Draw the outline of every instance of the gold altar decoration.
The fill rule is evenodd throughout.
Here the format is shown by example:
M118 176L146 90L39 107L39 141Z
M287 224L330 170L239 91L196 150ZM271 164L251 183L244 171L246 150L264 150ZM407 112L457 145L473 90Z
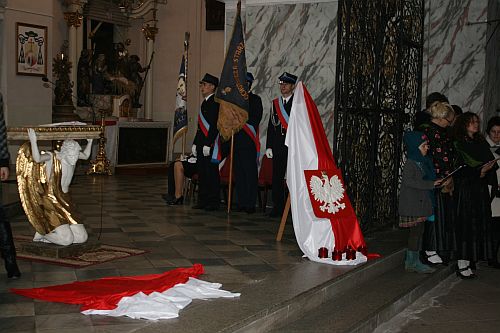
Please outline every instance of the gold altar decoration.
M62 191L61 184L61 164L55 153L51 155L53 168L48 172L53 171L52 177L48 174L44 163L38 163L33 160L30 143L29 141L21 145L16 162L16 166L18 189L22 205L30 223L41 236L47 234L63 224L79 224L74 214L70 196ZM39 140L93 139L97 138L102 132L101 126L73 126L51 127L39 126L35 127L8 127L7 132L8 140L29 140L27 129L33 128Z

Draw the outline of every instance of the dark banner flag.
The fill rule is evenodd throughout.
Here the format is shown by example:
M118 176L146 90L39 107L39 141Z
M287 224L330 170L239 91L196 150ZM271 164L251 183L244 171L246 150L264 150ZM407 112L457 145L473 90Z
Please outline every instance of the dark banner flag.
M175 145L175 142L187 132L187 127L188 123L186 103L187 97L187 55L189 34L187 32L186 35L184 45L184 55L183 55L179 72L177 87L176 92L176 107L174 116L173 135L173 145Z
M218 123L218 128L221 136L226 140L241 129L248 119L249 101L248 88L248 84L246 80L246 66L245 47L241 17L241 3L239 2L232 35L220 79L219 87L218 87L215 98L220 105Z

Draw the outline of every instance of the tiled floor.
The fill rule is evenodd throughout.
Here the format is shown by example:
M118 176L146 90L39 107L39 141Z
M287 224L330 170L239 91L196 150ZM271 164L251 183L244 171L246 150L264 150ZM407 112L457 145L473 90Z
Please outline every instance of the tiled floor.
M132 332L146 325L147 321L96 316L85 316L79 313L78 306L37 301L8 293L9 288L28 288L114 276L138 275L161 272L179 267L191 266L194 262L204 264L206 273L201 278L208 281L220 282L226 290L236 291L247 285L264 278L266 273L289 268L304 261L294 239L291 221L288 222L283 241L279 243L274 241L280 220L267 218L263 213L248 214L244 213L208 212L191 209L189 203L182 206L167 206L160 196L166 190L166 177L160 175L140 176L89 176L83 175L75 177L71 189L72 195L92 239L100 237L102 243L140 248L148 250L147 254L109 262L81 269L77 269L20 260L19 264L22 272L22 279L8 282L0 269L0 332ZM23 215L11 219L14 234L31 235L33 230Z

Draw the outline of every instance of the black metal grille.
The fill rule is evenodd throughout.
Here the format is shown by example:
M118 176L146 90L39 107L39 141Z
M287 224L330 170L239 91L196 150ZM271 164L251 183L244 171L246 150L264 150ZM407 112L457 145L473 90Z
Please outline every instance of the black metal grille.
M336 97L334 135L334 150L338 165L342 168L348 192L363 230L375 229L394 222L397 215L397 193L403 157L402 138L403 131L411 127L411 122L415 113L420 107L423 36L424 0L339 0Z

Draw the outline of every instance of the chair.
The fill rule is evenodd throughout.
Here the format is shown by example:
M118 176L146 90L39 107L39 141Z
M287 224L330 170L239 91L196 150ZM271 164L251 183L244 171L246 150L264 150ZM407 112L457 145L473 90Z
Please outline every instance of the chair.
M196 190L197 192L198 180L198 174L196 173L194 174L193 174L191 178L185 177L184 180L184 197L188 200L193 197L193 203L195 200L194 201L195 195Z
M259 206L262 210L262 212L265 212L268 197L267 196L268 191L272 189L272 159L269 159L265 154L261 162L261 167L259 172L258 181L258 192ZM263 199L261 194L262 190L264 193Z

